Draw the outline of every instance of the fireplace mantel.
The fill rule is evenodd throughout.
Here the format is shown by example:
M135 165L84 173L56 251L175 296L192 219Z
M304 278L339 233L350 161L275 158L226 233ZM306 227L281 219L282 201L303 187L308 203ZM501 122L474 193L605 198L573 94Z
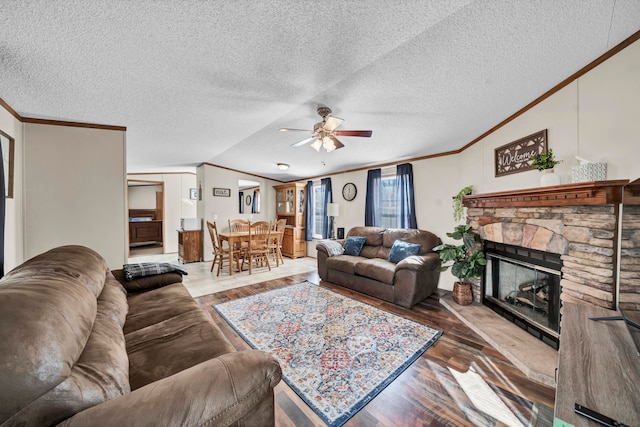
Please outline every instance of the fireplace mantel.
M607 181L598 181L532 188L509 191L469 195L465 196L463 200L463 205L468 208L515 207L571 206L617 204L621 202L622 188L630 180L609 180Z

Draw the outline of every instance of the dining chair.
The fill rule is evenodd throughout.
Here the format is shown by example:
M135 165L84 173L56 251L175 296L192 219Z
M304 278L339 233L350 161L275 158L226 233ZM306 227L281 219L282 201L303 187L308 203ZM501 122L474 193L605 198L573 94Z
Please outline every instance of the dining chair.
M260 262L260 266L264 261L268 269L271 270L269 259L269 244L271 233L271 223L266 221L260 221L250 224L249 231L249 244L247 249L245 250L241 268L244 268L244 263L246 259L249 264L249 274L252 274L252 270L254 262Z
M282 243L287 221L283 218L279 219L275 222L274 230L278 233L276 233L271 237L269 246L270 252L273 256L277 266L279 266L279 263L284 263L282 255Z
M249 230L250 223L248 220L240 219L232 219L228 220L229 224L229 230L232 232L248 232Z
M235 253L234 256L235 260L229 260L229 256L230 254L229 250L224 248L218 234L217 227L215 221L212 223L207 220L207 227L210 235L213 248L213 254L214 256L210 271L213 271L215 265L218 264L217 274L215 275L219 276L221 270L225 259L229 262L235 261L238 271L240 267L239 258Z
M235 219L231 220L228 220L229 224L229 232L249 232L250 221L242 219ZM243 241L241 242L234 242L234 251L237 251L241 257L245 254L242 253L248 248L248 242Z

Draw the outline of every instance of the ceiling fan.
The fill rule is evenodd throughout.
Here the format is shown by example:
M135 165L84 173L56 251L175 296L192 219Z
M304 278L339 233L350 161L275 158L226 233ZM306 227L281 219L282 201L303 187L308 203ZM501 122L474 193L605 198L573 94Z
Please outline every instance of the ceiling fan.
M318 106L317 113L322 117L322 121L315 124L313 130L298 129L290 128L281 128L280 131L299 131L310 132L314 135L291 145L296 147L311 143L311 147L318 151L323 147L328 153L345 146L335 137L340 136L371 137L373 131L369 130L335 130L341 125L344 120L340 118L331 115L331 109L325 106Z

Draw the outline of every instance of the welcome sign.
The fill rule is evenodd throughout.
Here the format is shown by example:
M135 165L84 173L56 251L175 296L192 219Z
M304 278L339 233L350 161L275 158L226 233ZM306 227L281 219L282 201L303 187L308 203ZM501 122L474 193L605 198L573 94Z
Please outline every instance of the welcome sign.
M531 156L535 154L541 154L547 151L547 129L545 129L495 149L495 177L532 170L531 162L532 164Z

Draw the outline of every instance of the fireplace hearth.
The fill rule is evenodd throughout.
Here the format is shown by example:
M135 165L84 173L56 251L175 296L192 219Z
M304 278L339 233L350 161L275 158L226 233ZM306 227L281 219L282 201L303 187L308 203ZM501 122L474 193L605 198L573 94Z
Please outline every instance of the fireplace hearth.
M560 305L560 286L562 262L559 255L485 240L484 248L488 262L483 281L483 303L507 319L553 348L557 350L559 345Z

